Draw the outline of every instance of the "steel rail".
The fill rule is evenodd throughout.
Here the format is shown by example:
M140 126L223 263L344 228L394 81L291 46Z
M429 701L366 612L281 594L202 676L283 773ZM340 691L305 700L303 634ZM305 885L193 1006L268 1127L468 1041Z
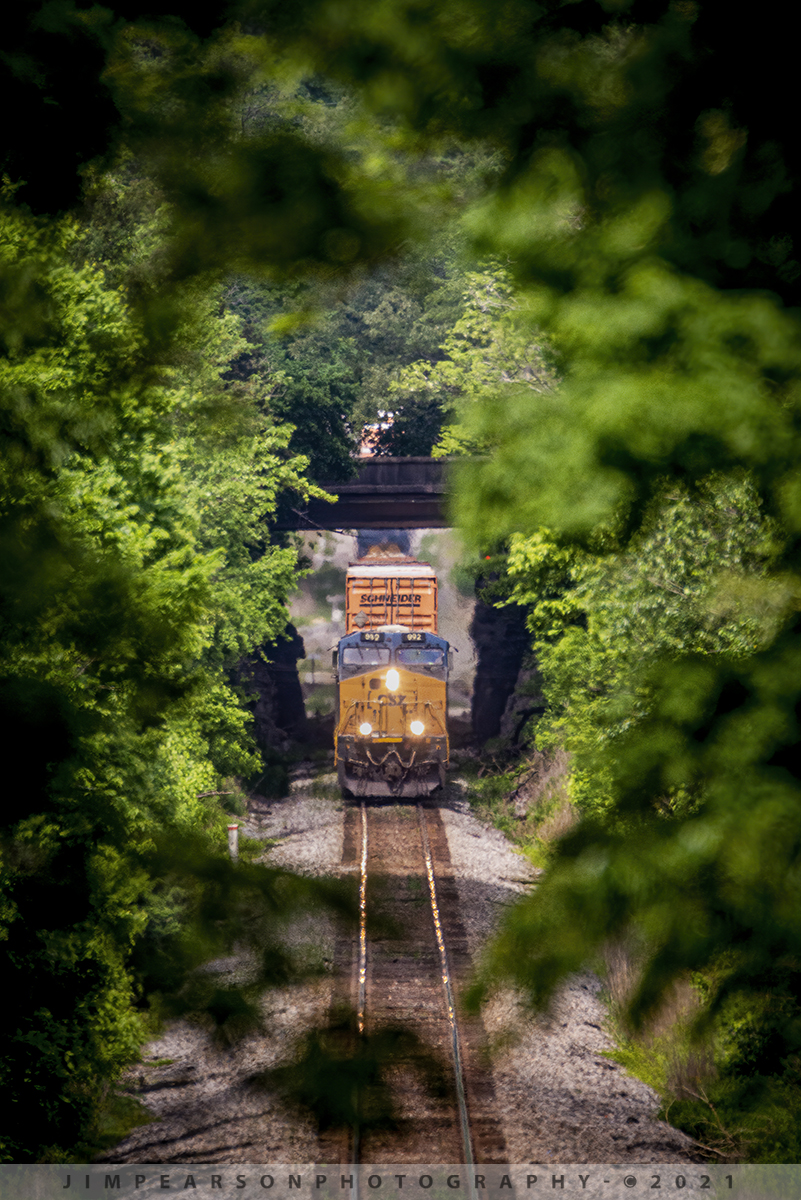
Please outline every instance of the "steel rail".
M367 958L366 921L367 850L368 846L367 817L365 803L362 799L360 806L362 835L360 868L359 911L359 949L358 972L357 1027L360 1035L364 1034L365 1022Z
M423 806L417 802L418 822L425 863L434 930L439 954L441 975L449 1023L460 1129L466 1167L475 1163L466 1097L463 1066L454 995L437 894L433 860ZM368 826L366 806L363 799L360 804L361 826L360 882L359 891L359 942L357 998L357 1029L360 1037L364 1036L366 1015L367 950L366 902L368 844ZM358 1166L360 1159L360 1128L357 1120L353 1132L353 1164ZM475 1200L474 1187L469 1187L470 1197ZM354 1180L358 1189L358 1174ZM354 1191L354 1200L359 1199Z
M363 1037L365 1028L367 956L366 917L366 900L368 833L367 815L365 803L362 799L360 804L361 820L361 841L359 903L359 940L357 1002L357 1029L359 1038ZM353 1165L358 1165L360 1158L360 1127L358 1119L358 1106L359 1098L357 1094L357 1117L353 1129ZM358 1200L358 1171L354 1176L355 1187L352 1200Z
M417 806L419 828L424 853L434 927L440 957L441 973L450 1027L459 1117L466 1166L475 1165L464 1083L464 1078L455 1004L448 961L437 896L432 857L423 807L419 802Z

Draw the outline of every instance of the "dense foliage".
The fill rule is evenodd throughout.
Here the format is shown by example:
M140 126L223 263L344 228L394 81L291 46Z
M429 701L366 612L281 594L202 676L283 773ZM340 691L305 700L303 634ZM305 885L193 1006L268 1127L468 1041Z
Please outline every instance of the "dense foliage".
M148 990L148 944L164 908L162 875L147 855L165 835L184 842L188 862L200 828L223 844L224 815L214 796L231 788L226 779L252 776L260 763L248 729L248 714L228 683L225 668L284 629L284 598L295 577L296 552L266 545L263 524L283 487L306 488L285 448L290 434L221 380L241 344L236 317L223 314L213 290L190 286L175 307L177 355L159 361L120 289L108 287L99 266L74 262L79 231L68 221L52 226L10 209L0 214L0 268L3 288L2 623L2 727L5 746L2 931L5 961L7 1029L0 1068L7 1105L2 1137L4 1157L26 1157L48 1143L68 1145L81 1131L103 1090L137 1051L144 1026L135 1006Z
M745 478L711 478L693 495L676 483L656 497L638 533L621 545L612 530L600 531L594 548L560 546L544 532L512 537L506 568L512 586L508 602L525 605L550 709L532 731L541 750L562 746L574 756L571 794L583 811L599 815L616 807L607 776L617 744L649 715L654 698L654 679L660 664L686 654L698 662L724 656L736 660L770 644L780 625L785 578L764 587L777 546L773 527L765 517L752 484ZM668 784L653 802L672 812L686 791Z
M295 426L289 448L307 457L312 478L329 481L345 478L356 468L352 458L368 426L375 446L380 453L429 454L443 422L442 404L435 404L429 421L421 427L419 405L402 409L394 390L400 369L421 357L427 363L443 356L439 344L457 312L460 278L455 263L435 257L420 262L410 254L386 269L374 269L338 296L321 287L300 289L254 282L236 284L227 298L232 309L242 320L247 346L233 367L235 376L256 382L270 395L269 411ZM303 306L314 302L317 309L304 313ZM387 421L387 413L394 413L394 422Z

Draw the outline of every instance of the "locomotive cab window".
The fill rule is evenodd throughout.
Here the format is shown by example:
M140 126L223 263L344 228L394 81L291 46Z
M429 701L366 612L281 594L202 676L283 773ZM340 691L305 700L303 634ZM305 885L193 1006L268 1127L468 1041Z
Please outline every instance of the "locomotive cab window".
M342 649L342 658L341 662L343 670L349 673L353 673L375 667L387 665L390 660L390 652L389 647L375 644L366 643L358 645L347 646Z
M399 663L411 666L440 667L444 666L445 658L443 650L436 647L427 647L407 645L399 647L396 654L396 659Z

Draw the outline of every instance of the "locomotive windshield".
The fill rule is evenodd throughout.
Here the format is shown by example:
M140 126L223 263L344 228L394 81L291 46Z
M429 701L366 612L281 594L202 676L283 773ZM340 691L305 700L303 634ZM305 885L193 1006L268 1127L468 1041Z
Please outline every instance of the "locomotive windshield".
M444 662L444 653L442 649L435 647L401 646L396 653L396 660L400 663L412 666L442 666Z
M342 651L342 666L354 669L386 665L390 662L390 650L387 646L371 644L345 646Z
M412 643L398 644L360 640L366 636L362 632L359 642L341 646L339 662L340 674L344 678L371 671L394 664L413 672L420 672L438 679L445 679L447 675L446 647L442 645ZM375 636L383 638L384 634L380 631Z

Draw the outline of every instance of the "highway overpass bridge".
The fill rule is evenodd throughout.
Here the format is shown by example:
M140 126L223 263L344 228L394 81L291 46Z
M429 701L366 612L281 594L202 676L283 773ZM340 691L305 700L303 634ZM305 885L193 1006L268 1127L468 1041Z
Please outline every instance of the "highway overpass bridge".
M339 498L333 503L316 499L293 507L285 503L278 515L276 528L287 530L316 530L445 528L450 524L447 513L446 460L423 457L376 457L360 460L359 473L346 482L321 484L325 489Z

